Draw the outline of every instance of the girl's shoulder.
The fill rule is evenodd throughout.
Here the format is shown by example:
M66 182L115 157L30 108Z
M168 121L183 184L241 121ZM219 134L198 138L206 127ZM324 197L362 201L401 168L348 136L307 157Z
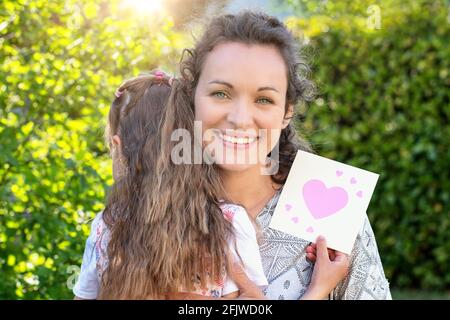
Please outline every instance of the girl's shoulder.
M228 221L232 222L239 221L248 217L247 213L244 207L231 203L225 202L220 203L220 207L224 216Z
M231 222L235 230L235 234L245 237L251 237L251 238L255 237L255 228L247 212L244 207L235 204L229 203L221 203L220 207L225 218L226 219Z
M106 232L108 232L108 228L105 223L103 219L103 211L99 212L91 222L90 235L94 243L97 243L99 239L101 239Z
M90 234L88 240L89 245L93 247L96 254L96 260L99 261L106 250L108 244L109 238L109 230L106 224L103 219L103 212L99 212L96 216L91 223Z
M106 224L103 219L103 212L99 212L92 222L91 227L91 235L95 254L95 258L96 268L98 275L99 279L106 268L108 263L107 250L110 235L109 230Z
M108 231L107 227L103 220L103 215L101 211L92 220L85 222L86 224L90 223L90 234L86 241L81 268L78 279L73 289L74 295L84 299L93 299L97 298L99 285L102 273L105 268L107 261L106 253L107 243L107 239L105 235Z

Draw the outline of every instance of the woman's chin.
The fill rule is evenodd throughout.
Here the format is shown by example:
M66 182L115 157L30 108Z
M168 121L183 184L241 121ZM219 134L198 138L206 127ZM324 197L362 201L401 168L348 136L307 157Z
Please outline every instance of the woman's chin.
M242 172L250 170L259 168L261 166L258 164L254 164L234 163L216 163L217 167L222 171L229 173L236 172Z

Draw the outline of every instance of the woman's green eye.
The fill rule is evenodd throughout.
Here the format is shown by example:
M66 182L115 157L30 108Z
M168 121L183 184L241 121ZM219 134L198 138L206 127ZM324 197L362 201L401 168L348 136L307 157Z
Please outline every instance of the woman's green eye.
M218 98L222 98L221 99L228 97L227 96L224 92L218 91L219 92L214 92L212 95Z
M258 103L265 104L273 104L273 101L267 98L261 98L257 100Z

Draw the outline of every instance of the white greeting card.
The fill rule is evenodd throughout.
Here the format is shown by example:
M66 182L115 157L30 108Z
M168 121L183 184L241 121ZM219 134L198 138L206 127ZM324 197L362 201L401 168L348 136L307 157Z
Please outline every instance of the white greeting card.
M315 243L318 235L322 235L326 238L328 247L345 253L350 254L355 240L364 220L365 215L379 175L371 172L348 165L303 151L298 151L283 189L269 227L304 239Z

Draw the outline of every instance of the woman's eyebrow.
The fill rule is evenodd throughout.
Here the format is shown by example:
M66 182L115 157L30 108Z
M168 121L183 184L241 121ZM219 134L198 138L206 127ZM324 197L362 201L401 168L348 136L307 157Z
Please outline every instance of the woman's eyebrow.
M258 92L260 91L264 91L269 90L274 91L278 93L280 92L276 89L275 88L266 86L267 87L262 87L258 88L257 92L258 90Z
M233 89L233 85L232 85L229 83L224 81L218 80L213 80L208 83L209 84L219 84L224 85L230 88L231 89Z
M232 89L234 88L233 85L227 82L219 80L213 80L208 83L209 84L219 84L224 85ZM257 89L258 93L260 91L264 91L269 90L274 91L278 93L279 93L279 91L273 87L267 86L263 87L261 87Z

